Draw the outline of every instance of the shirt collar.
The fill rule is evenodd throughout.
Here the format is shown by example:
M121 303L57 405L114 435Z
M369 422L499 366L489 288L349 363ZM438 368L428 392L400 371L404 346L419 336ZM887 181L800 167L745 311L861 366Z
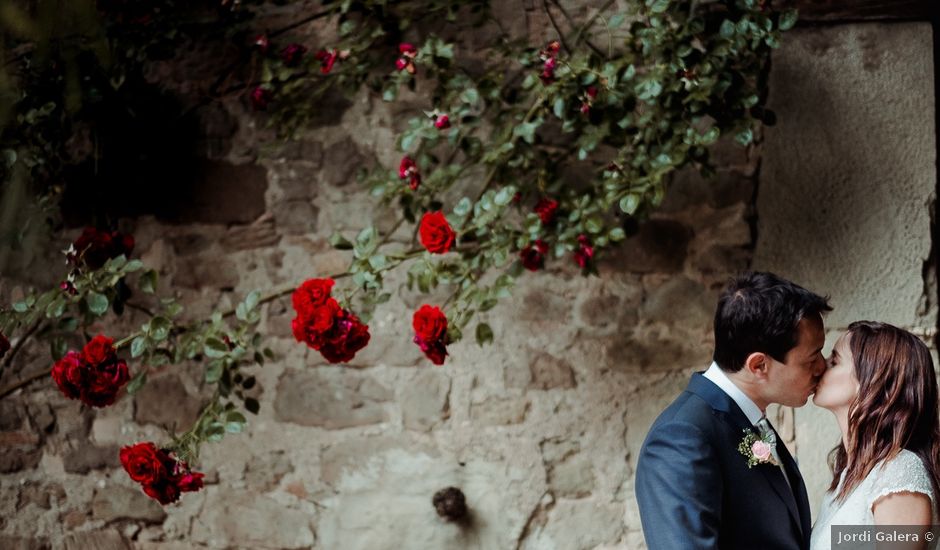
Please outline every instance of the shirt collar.
M764 415L760 409L726 374L717 363L713 362L703 375L707 379L714 383L735 402L754 426Z

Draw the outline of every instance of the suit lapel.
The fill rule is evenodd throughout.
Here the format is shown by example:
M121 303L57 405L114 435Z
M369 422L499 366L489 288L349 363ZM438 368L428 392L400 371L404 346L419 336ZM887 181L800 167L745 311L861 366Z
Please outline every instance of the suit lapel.
M794 491L800 490L805 496L805 487L791 456L778 436L777 450L790 478L794 478L794 473L799 486L791 490L780 468L767 465L759 465L754 467L760 470L773 489L785 504L790 515L804 539L809 532L809 514L808 509L805 516L807 523L804 524L802 511L798 507L797 499ZM719 387L699 373L694 373L686 390L701 397L713 408L724 421L733 427L743 438L744 430L752 430L756 432L756 428L752 425L738 405Z
M781 443L777 448L780 457L788 474L792 488L792 496L799 510L800 526L805 537L810 532L811 526L811 516L805 484L800 473L795 461L784 444ZM780 441L779 434L778 441Z

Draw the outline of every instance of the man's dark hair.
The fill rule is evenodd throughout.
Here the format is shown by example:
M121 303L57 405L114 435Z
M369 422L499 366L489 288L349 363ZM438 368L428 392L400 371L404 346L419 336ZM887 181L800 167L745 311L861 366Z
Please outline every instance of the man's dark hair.
M747 357L754 352L765 353L782 363L787 353L797 345L798 332L797 325L804 317L819 315L832 310L828 300L774 274L765 272L748 272L731 279L719 298L714 321L715 348L713 359L726 372L737 372L743 367Z

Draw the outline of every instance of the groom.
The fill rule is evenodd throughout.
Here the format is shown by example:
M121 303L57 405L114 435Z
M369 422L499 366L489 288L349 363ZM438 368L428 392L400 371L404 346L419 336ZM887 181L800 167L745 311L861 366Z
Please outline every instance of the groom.
M822 352L824 337L822 314L832 310L827 300L771 273L747 273L731 280L719 299L714 321L715 349L711 366L703 373L693 374L687 388L654 422L640 452L636 475L636 492L646 542L650 550L711 549L808 549L810 538L810 513L805 486L796 464L764 415L771 402L796 408L804 405L826 367Z

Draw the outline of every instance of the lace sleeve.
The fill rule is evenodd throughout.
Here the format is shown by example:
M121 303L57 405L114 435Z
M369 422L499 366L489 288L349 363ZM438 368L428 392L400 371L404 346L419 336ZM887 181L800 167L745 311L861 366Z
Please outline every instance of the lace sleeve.
M933 510L936 511L937 507L931 480L927 470L919 456L912 452L903 449L896 457L880 467L876 467L872 472L875 477L871 489L868 494L866 504L869 512L877 499L890 494L901 492L911 492L925 494L930 498Z

